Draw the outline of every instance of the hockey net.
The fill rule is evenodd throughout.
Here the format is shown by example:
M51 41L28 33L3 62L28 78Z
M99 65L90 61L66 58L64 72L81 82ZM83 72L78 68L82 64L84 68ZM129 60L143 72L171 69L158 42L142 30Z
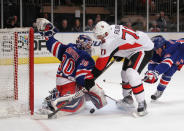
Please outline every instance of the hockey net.
M12 29L0 29L0 118L3 117L9 117L13 116L22 115L33 114L34 110L34 32L32 28L14 28Z

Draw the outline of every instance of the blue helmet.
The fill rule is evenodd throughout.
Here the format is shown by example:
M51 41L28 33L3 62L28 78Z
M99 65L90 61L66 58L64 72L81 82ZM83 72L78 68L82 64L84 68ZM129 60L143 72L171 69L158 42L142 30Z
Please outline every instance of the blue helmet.
M163 46L167 41L168 40L164 40L166 39L162 36L160 35L156 36L155 36L151 38L151 39L154 44L154 50L159 49L157 48L162 48Z
M85 50L86 51L91 55L91 52L92 40L89 36L85 35L79 35L76 41L77 48L81 50Z

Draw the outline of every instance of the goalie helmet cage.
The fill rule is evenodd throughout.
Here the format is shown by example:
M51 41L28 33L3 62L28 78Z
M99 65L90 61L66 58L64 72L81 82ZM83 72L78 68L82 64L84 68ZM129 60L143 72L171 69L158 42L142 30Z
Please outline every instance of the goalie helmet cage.
M0 117L8 117L20 115L26 115L30 114L33 115L34 109L34 32L33 28L14 28L10 29L0 29L0 84Z

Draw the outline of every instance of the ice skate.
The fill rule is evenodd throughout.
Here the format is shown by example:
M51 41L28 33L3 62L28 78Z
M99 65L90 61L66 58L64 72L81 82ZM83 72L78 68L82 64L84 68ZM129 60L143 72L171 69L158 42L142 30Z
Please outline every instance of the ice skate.
M139 116L143 116L147 114L147 109L146 111L147 105L145 100L143 101L138 103L137 113Z
M155 101L162 96L163 92L164 91L161 91L157 90L152 96L151 94L151 99Z
M117 101L116 103L118 108L125 110L128 110L132 108L135 108L134 104L132 103L134 103L133 99L131 95L125 97L124 98Z

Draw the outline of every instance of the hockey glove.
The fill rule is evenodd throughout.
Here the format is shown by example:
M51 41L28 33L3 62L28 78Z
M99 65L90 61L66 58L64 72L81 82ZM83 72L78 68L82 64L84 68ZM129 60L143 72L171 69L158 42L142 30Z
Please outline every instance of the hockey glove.
M154 83L158 80L158 76L159 74L155 71L148 71L145 73L144 82L153 84Z
M36 23L37 28L41 35L42 35L46 37L51 37L58 32L58 31L51 22L46 19L42 18L37 18Z
M85 79L84 83L84 87L89 91L95 84L94 79Z

